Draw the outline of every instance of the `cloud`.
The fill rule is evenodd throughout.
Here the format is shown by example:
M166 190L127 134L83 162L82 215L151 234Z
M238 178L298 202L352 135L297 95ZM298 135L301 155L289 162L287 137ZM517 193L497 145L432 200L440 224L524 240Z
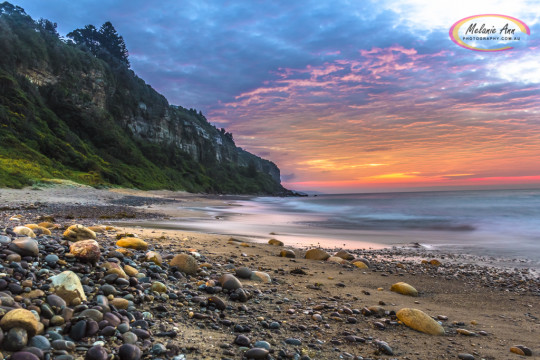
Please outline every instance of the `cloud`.
M537 121L540 110L540 83L537 54L540 49L540 39L532 36L527 45L513 51L490 54L477 53L458 47L448 38L448 29L456 20L478 13L506 13L526 21L534 35L540 32L539 16L531 10L532 1L503 2L445 3L414 0L392 1L288 1L254 2L246 0L231 2L214 1L150 2L139 0L78 1L56 0L48 2L23 0L16 2L35 18L44 17L58 22L63 33L90 23L98 25L110 19L126 41L134 71L168 98L171 103L202 110L210 120L232 131L239 146L271 159L301 187L317 178L320 183L351 186L382 179L389 174L409 176L408 181L468 181L468 173L480 178L517 178L536 175L530 165L540 162L540 126ZM284 174L284 182L293 180Z

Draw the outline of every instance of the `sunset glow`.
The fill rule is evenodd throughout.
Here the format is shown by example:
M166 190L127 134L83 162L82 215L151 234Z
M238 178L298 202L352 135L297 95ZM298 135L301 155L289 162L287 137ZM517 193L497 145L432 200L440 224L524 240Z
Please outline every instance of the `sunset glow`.
M108 7L74 13L67 26L74 27L111 20L126 40L134 71L167 97L171 103L202 110L211 122L232 132L238 145L277 164L281 168L283 184L292 189L334 192L473 187L540 187L540 64L538 60L540 24L534 2L520 1L510 3L501 1L455 2L402 1L398 2L279 2L263 5L246 1L224 6L212 1L198 7L196 2L168 3L166 11L153 4L154 11L147 12L144 3L111 2ZM504 14L524 21L532 34L509 52L480 53L457 46L448 36L449 29L457 20L479 14ZM31 1L19 1L30 14L60 22L62 9Z

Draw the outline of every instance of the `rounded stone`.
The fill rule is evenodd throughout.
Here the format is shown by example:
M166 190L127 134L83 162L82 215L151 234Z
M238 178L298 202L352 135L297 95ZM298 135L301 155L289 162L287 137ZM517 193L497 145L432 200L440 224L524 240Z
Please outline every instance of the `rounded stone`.
M117 241L116 245L120 247L125 248L137 250L147 250L148 248L148 244L144 241L138 238L132 237L124 237Z
M20 350L26 346L28 342L28 334L26 330L22 328L18 327L14 327L9 330L3 342L3 347L8 350L12 351L16 351Z
M59 260L59 257L57 255L53 254L50 254L46 256L44 260L47 264L51 265L55 265Z
M94 240L83 240L71 244L70 249L70 254L71 254L81 261L95 263L100 259L101 253L98 242Z
M311 249L306 252L305 257L306 259L315 260L323 260L323 261L329 258L330 256L327 252L321 249L315 248L316 249Z
M48 339L44 336L40 335L35 335L37 336L32 337L29 342L28 345L32 347L35 347L42 350L46 351L50 349L51 345Z
M129 305L129 301L127 299L121 298L115 298L111 300L110 303L112 305L118 309L128 309Z
M244 356L249 359L253 359L257 360L262 359L267 359L269 354L268 350L263 348L253 347L255 348L250 349L244 353Z
M392 285L390 290L397 293L404 295L416 297L418 296L418 291L412 286L411 285L404 282L399 282Z
M138 338L136 334L132 332L129 331L122 334L122 339L124 343L129 344L134 344L137 342Z
M145 256L145 261L153 262L154 263L161 266L163 261L161 255L158 253L154 251L149 251Z
M234 342L236 345L243 346L250 346L248 345L252 342L251 341L247 336L243 335L239 335L235 338Z
M9 330L13 328L22 328L32 336L36 335L38 333L43 329L43 324L39 323L31 311L24 309L14 309L5 314L0 321L0 326L4 330Z
M160 293L165 293L167 290L167 286L161 282L157 281L156 281L152 283L151 287L151 291L157 292Z
M220 283L223 289L232 290L238 289L242 287L242 286L241 282L233 275L228 273L227 274L223 274L219 279L219 283Z
M92 346L87 352L85 356L85 360L107 360L108 356L108 354L106 350L102 346L96 345L98 346Z
M235 270L235 273L238 278L246 279L250 279L252 274L252 270L247 267L240 267Z
M347 262L347 261L340 257L334 256L330 256L326 261L330 262L334 262L339 264L343 264Z
M272 280L271 279L270 275L264 272L257 271L253 271L251 275L250 279L257 282L267 283L271 283Z
M359 260L355 260L353 263L356 267L361 269L365 269L369 268L368 265L367 266L365 262Z
M119 348L118 355L120 360L139 360L141 357L141 351L137 346L130 344L124 344Z
M284 246L284 243L283 242L276 239L270 239L268 242L268 244L275 246Z
M26 236L31 238L35 238L36 236L32 229L29 228L25 226L18 226L13 229L13 232L20 236Z
M296 258L296 255L294 251L287 249L283 249L285 250L281 250L280 255L280 257L292 258Z
M96 309L86 309L79 314L80 317L82 317L94 320L94 321L99 322L103 319L103 313Z
M417 309L409 308L403 308L396 313L397 318L404 324L409 327L415 330L425 333L433 335L444 335L445 333L444 328L436 321L422 311Z
M22 256L28 256L37 257L39 254L38 242L29 237L24 238L20 238L13 240L9 246L9 249L13 251Z
M68 240L74 242L91 239L96 239L96 233L82 225L78 224L68 226L68 229L63 233L63 237Z
M186 254L176 254L170 262L169 266L178 268L182 272L188 274L195 274L198 269L198 265L196 260L193 256Z
M354 258L354 256L348 252L344 250L340 250L333 256L341 258L348 261L355 259Z
M40 358L35 354L29 351L20 351L11 355L11 356L10 360L40 360Z

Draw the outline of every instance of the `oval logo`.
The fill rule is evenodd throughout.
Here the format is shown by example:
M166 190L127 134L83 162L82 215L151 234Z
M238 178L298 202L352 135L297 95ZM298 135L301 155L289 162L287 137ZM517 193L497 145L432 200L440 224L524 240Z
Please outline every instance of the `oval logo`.
M486 14L467 17L456 22L450 29L449 34L452 41L458 45L464 48L476 51L487 52L492 52L503 51L513 49L516 44L523 43L527 40L527 36L530 35L530 29L524 22L516 18L509 16L497 14Z

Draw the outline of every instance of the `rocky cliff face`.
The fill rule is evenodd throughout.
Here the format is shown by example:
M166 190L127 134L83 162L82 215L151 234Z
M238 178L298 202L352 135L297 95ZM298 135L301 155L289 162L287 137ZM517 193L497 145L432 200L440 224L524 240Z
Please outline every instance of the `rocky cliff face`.
M115 59L106 51L91 53L85 47L63 41L41 21L36 23L20 8L4 3L0 7L0 82L0 186L23 186L37 180L60 177L95 185L120 185L147 189L154 188L184 189L189 191L229 193L290 194L280 184L280 171L274 163L251 154L236 146L231 134L210 124L201 112L169 104L165 97L155 91L123 63Z

